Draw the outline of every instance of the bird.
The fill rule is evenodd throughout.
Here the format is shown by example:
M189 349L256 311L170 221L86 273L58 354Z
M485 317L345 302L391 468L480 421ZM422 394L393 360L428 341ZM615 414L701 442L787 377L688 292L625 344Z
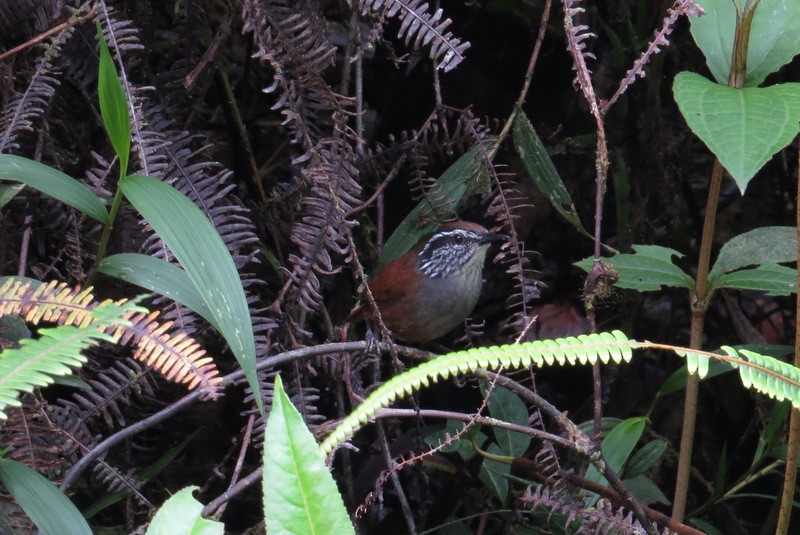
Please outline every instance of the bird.
M429 237L383 267L367 283L384 324L391 332L394 338L407 343L429 342L440 338L466 319L477 303L483 283L483 266L490 244L505 240L507 236L489 231L478 223L455 221L443 224Z

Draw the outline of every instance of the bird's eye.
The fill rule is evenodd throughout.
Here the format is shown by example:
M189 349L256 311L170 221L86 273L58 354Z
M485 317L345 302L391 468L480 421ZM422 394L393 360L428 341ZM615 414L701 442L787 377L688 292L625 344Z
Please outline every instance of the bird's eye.
M456 234L453 236L453 240L455 244L463 244L465 241L465 237L461 234Z

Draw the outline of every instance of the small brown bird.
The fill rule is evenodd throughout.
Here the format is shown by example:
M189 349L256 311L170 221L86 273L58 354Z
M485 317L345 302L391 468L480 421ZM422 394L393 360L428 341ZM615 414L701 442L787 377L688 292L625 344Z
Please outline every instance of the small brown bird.
M493 243L505 240L505 235L492 233L477 223L459 221L444 224L425 241L418 244L406 253L383 267L368 283L384 323L398 340L410 343L424 342L434 340L444 335L466 319L477 303L483 282L483 267L489 246Z

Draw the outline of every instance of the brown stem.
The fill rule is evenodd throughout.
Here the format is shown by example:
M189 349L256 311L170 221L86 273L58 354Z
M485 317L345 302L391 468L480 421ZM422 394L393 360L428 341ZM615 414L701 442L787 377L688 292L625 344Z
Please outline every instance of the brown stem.
M699 257L695 287L691 294L692 321L691 325L690 348L701 349L705 316L711 296L708 291L708 277L718 199L724 170L718 159L715 159L709 190ZM679 522L683 520L686 508L696 416L699 385L699 378L695 375L689 375L686 388L684 410L684 423L682 431L672 518ZM750 28L754 12L759 0L749 0L742 13L738 13L728 86L738 88L744 87L747 67L747 56Z
M776 531L776 535L786 535L789 527L793 504L793 500L796 482L798 449L800 449L800 413L799 409L792 408L790 418L784 481ZM800 329L796 329L794 360L794 365L800 368ZM800 194L796 202L796 229L798 237L798 258L800 258ZM800 292L796 297L796 318L800 318ZM800 167L798 167L797 176L798 189L800 187ZM798 282L800 285L800 269L798 269ZM798 142L798 154L800 154L800 142Z

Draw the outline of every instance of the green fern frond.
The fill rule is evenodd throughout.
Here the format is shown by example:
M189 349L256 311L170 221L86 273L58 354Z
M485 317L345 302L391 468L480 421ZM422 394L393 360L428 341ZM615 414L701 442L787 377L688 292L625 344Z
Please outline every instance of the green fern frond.
M734 359L750 363L752 366L743 365L734 361L729 361L739 372L742 382L746 388L752 388L766 395L779 401L789 399L795 408L800 408L800 394L796 385L800 383L800 370L792 365L768 356L759 354L749 350L742 349L738 351L728 345L721 348L729 356ZM795 383L794 386L783 379L787 378Z
M496 370L500 368L511 369L531 366L587 364L630 361L633 349L647 348L668 350L686 358L689 371L703 377L707 372L710 358L727 361L738 369L744 385L779 400L789 399L795 408L800 408L800 369L773 358L746 350L736 351L729 347L723 347L726 356L705 351L645 341L629 341L621 331L609 332L550 340L543 340L521 344L475 349L447 354L422 364L394 377L379 387L360 405L344 418L320 446L320 454L326 456L383 408L388 406L399 398L428 386L439 379L462 373L473 372L478 369Z
M448 354L422 364L394 377L375 390L365 401L346 416L320 446L320 454L327 455L339 444L348 438L380 409L389 405L404 394L410 394L431 383L461 373L473 372L478 369L518 368L532 365L541 366L557 364L592 364L598 361L606 363L612 360L617 363L631 361L633 346L621 331L607 332L559 339L534 341L521 344L472 349Z
M18 397L21 392L31 392L36 387L47 386L53 382L53 376L67 376L86 362L86 357L80 352L102 341L116 342L115 336L103 332L103 328L119 324L126 324L123 316L143 309L131 302L116 303L109 301L97 306L90 314L98 327L82 328L68 325L52 328L43 328L38 331L41 336L39 339L26 339L21 341L21 347L17 349L8 349L0 353L0 419L6 419L5 409L12 406L21 406Z

